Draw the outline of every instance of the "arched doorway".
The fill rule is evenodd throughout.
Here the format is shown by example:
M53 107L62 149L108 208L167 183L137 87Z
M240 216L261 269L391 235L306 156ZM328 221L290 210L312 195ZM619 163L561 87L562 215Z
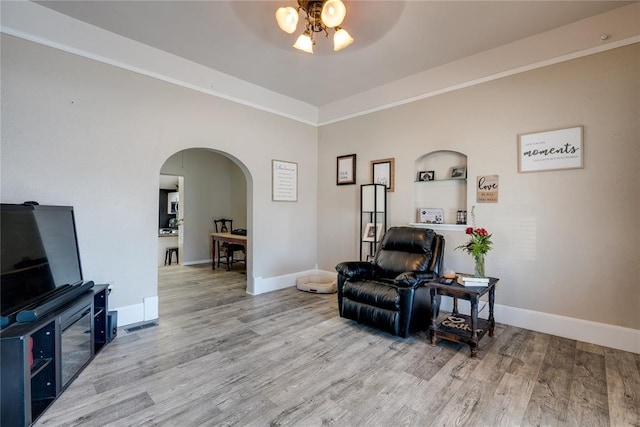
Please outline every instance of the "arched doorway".
M211 261L210 235L213 231L213 219L222 217L234 219L234 228L250 229L250 178L246 167L238 160L224 153L205 148L189 148L176 153L169 157L161 167L159 174L180 177L179 192L179 213L173 216L179 225L180 258L179 263L184 266L207 264ZM164 238L159 235L158 264L163 267L163 255L160 240ZM247 274L251 269L251 255L248 254L249 263L246 267ZM252 250L250 244L246 251ZM165 224L159 223L159 228ZM250 277L248 273L245 277Z

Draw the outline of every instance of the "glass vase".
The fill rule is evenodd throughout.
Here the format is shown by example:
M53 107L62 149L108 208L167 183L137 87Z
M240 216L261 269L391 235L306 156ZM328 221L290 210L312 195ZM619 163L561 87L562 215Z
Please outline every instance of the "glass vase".
M476 254L478 255L474 255L474 276L477 277L485 277L485 254Z

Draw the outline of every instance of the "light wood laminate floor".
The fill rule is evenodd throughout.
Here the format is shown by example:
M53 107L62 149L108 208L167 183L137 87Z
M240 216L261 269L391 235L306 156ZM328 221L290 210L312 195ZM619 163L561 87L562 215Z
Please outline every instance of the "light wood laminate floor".
M404 340L337 316L336 296L304 293L292 288L253 297L245 293L245 276L237 270L229 272L204 266L172 266L159 268L159 326L128 333L121 329L116 340L107 346L38 421L37 426L228 426L283 426L287 425L386 426L636 426L640 425L640 355L498 324L495 338L485 337L480 343L479 358L470 359L468 347L442 341L431 347L423 332Z

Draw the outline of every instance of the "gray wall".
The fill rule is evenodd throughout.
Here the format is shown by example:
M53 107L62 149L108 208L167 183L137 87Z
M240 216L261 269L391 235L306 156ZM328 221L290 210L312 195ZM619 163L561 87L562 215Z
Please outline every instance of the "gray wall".
M20 203L26 200L37 200L44 204L75 205L80 248L85 276L99 283L114 282L110 305L119 309L119 318L142 320L140 311L145 299L157 297L157 274L156 270L158 178L162 166L169 157L183 149L202 148L224 152L241 170L247 185L247 226L251 231L248 250L261 256L249 257L248 292L257 292L263 281L314 268L317 259L315 226L317 210L317 131L315 127L190 90L3 34L2 39L2 123L1 198L4 203ZM271 197L271 159L298 162L299 199L295 203L272 202ZM304 236L310 244L300 245L300 236Z
M388 225L400 225L415 222L414 195L414 161L424 154L439 150L454 150L468 155L467 208L476 205L477 225L492 231L495 248L487 255L487 274L501 278L496 302L503 305L626 327L640 329L638 278L640 274L640 233L637 220L640 209L640 114L640 45L635 44L486 83L320 128L318 166L321 171L335 171L336 156L357 152L357 184L370 183L370 160L395 157L395 192L388 193L389 211ZM335 175L326 173L319 180L318 250L320 267L329 270L338 262L357 258L359 186L335 186ZM518 174L517 169L517 134L584 125L584 169ZM452 249L468 240L463 231L444 232L447 240L445 264L459 271L473 271L472 257ZM499 204L476 204L475 182L477 175L499 174Z

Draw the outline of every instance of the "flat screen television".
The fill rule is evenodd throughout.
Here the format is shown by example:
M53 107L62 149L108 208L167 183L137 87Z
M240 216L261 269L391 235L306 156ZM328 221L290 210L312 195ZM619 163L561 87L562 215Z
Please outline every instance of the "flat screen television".
M1 260L0 273L0 302L3 328L14 321L16 314L23 310L39 306L70 288L83 283L83 279L77 241L73 207L67 206L47 206L27 203L22 205L12 204L2 204L0 219L0 256Z

